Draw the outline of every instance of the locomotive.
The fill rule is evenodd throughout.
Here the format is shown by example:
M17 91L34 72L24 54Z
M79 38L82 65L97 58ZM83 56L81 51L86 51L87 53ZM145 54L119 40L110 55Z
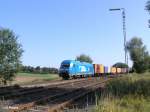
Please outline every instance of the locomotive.
M92 77L96 76L109 75L109 74L113 75L118 74L125 73L127 72L127 68L123 68L109 67L105 66L101 64L91 64L86 62L82 62L75 60L66 60L62 61L62 62L59 69L59 76L63 78L64 79L74 78L81 77L90 77L88 76Z

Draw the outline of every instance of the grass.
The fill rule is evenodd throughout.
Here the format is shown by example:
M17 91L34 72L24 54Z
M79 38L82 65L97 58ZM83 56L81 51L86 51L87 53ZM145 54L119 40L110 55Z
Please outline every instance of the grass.
M150 108L150 102L149 100L139 96L135 96L137 97L130 95L128 95L121 98L118 98L110 96L105 97L99 101L94 110L96 112L149 112Z
M52 80L59 77L58 76L57 74L40 74L26 73L18 73L17 76L31 77L35 77L43 79Z
M19 73L17 74L16 75L16 76L13 82L11 83L13 84L26 85L31 84L35 84L48 82L52 80L56 80L60 78L59 77L58 74L39 74L25 73Z
M132 78L134 80L146 79L150 80L150 72L145 72L147 73L140 74L134 73L124 76L125 77Z
M94 110L96 112L149 112L150 108L150 73L147 73L143 74L132 74L124 76L120 78L115 79L111 81L106 84L106 88L105 90L97 101L97 104Z
M118 78L111 81L106 84L106 92L113 95L121 97L125 95L132 94L136 95L137 93L137 95L150 96L150 74L149 76L144 74L143 76L139 75L134 75L126 76L122 78Z

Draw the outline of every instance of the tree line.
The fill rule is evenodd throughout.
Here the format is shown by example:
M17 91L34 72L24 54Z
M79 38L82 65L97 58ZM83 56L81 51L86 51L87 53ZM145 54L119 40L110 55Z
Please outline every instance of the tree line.
M44 74L57 74L58 73L58 69L53 67L44 67L36 66L38 67L26 66L21 66L19 71L25 73L31 73Z

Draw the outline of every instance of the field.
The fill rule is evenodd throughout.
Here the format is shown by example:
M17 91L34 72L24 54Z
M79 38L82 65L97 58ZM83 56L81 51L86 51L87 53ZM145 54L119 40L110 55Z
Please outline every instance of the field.
M144 74L131 74L111 81L106 84L106 90L101 95L97 96L97 104L95 108L94 112L149 112L150 110L150 73L146 73Z
M38 74L24 73L18 73L15 78L13 82L11 83L13 84L17 84L21 85L32 84L40 83L44 83L54 80L59 80L60 79L58 75L59 74Z

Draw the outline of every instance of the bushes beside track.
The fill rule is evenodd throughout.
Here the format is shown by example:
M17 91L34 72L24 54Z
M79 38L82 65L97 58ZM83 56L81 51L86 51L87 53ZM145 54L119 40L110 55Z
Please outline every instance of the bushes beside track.
M41 74L58 74L58 69L57 68L49 67L44 67L36 66L38 67L27 66L23 66L20 68L20 72L26 73L30 73Z
M120 78L114 79L108 82L105 87L106 87L105 89L99 97L97 101L97 104L95 108L94 112L149 112L150 108L150 73L145 73L147 74L141 74L139 75L135 74L124 76Z
M125 95L131 94L133 95L137 95L150 96L150 79L145 79L143 78L139 79L135 79L131 77L127 77L120 79L121 78L115 79L111 81L106 84L106 92L113 95L121 97Z

